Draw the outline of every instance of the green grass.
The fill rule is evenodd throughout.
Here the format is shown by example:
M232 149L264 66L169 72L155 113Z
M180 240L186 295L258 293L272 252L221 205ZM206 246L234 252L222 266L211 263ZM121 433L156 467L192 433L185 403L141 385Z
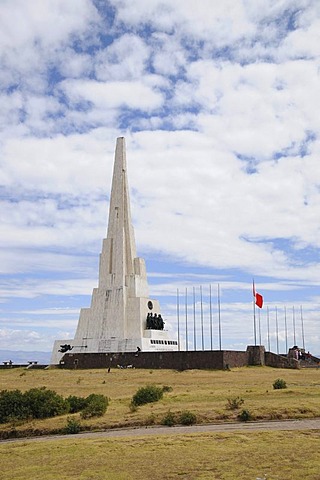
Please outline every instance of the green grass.
M126 426L134 426L150 424L160 424L164 416L170 409L175 415L187 410L196 414L198 423L211 423L236 420L239 411L228 408L228 399L240 397L245 401L240 408L248 410L254 419L259 420L320 417L320 369L290 370L283 370L266 367L247 367L228 371L215 371L193 370L180 372L168 370L113 370L108 374L106 370L62 370L56 369L40 370L9 369L0 371L0 381L1 389L19 389L24 391L34 387L45 386L64 396L74 395L86 397L92 393L103 394L110 399L109 407L103 417L81 420L82 429L102 429ZM66 426L68 415L50 419L29 421L22 424L12 424L0 425L0 436L4 437L8 431L14 431L16 435L48 433L61 430ZM166 385L172 387L172 391L166 392L161 401L141 406L134 410L130 409L131 398L139 388L149 384L160 386ZM287 389L273 390L273 382L280 377L286 381ZM79 414L75 414L75 418L80 419Z

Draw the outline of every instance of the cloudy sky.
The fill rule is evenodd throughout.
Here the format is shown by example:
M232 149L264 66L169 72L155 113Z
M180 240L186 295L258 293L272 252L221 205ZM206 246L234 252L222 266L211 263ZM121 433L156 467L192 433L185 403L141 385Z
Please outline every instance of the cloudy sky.
M222 348L241 349L254 342L252 295L252 278L266 303L256 319L257 338L274 352L296 343L320 354L319 335L320 166L319 161L320 115L320 4L319 0L88 0L0 0L0 67L1 107L0 152L1 224L0 247L0 349L50 351L55 338L73 338L80 308L89 306L92 289L97 285L98 258L106 231L115 141L118 136L125 136L134 228L139 256L146 259L151 295L160 300L168 328L177 331L176 293L179 288L181 335L185 335L185 293L187 288L187 315L189 348L193 347L193 287L196 299L196 328L200 336L200 289L202 285L205 348L210 348L210 321L212 321L213 348L218 348L217 284L221 292ZM210 284L212 291L211 318L209 294Z

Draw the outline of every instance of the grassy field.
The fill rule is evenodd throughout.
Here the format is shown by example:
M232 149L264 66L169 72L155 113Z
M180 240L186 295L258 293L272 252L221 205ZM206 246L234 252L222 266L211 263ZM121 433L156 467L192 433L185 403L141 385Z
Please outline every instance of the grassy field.
M23 391L31 388L44 386L66 397L70 395L87 396L91 393L100 393L109 397L110 401L106 414L102 417L80 421L83 429L97 429L154 424L160 424L168 411L178 414L187 410L197 415L197 423L210 423L236 420L239 411L227 409L228 398L243 398L241 409L247 409L255 420L320 417L320 369L283 370L266 367L246 367L229 371L216 371L192 370L180 372L168 370L155 370L115 369L109 373L105 370L61 370L57 369L41 370L9 369L0 371L0 388L9 390L18 389ZM65 427L67 415L45 420L34 420L20 424L0 425L0 436L10 429L22 434L25 430L28 434L55 431ZM160 402L143 406L132 412L129 407L132 396L138 388L149 384L172 386L172 391L166 393ZM281 390L273 390L273 382L278 378L284 378L288 388ZM77 413L74 418L80 419Z
M160 480L168 479L209 480L255 480L259 478L271 480L291 480L295 479L320 480L320 439L319 432L295 432L277 432L218 434L197 434L151 437L82 439L76 436L71 439L40 442L25 441L0 445L0 480L66 480L72 478L79 480Z
M207 480L212 479L251 479L262 478L284 480L302 477L306 480L320 480L320 431L265 432L209 433L183 435L85 439L78 436L39 442L25 439L16 443L0 443L0 480L43 480L75 478L82 480L173 479ZM74 417L79 420L83 428L96 430L122 426L159 424L168 411L177 413L188 410L196 414L198 423L235 421L240 410L227 409L228 398L241 397L245 401L239 409L246 408L257 419L302 418L320 417L320 369L282 370L265 367L248 367L229 371L188 371L180 372L165 370L114 370L109 373L104 370L34 370L14 369L0 370L0 389L19 389L23 391L35 387L45 386L66 397L70 395L86 396L92 393L101 393L111 398L108 409L104 417L81 421L77 413ZM64 428L69 414L61 417L0 426L0 433L13 432L17 435L52 432ZM173 387L160 402L143 406L132 412L129 407L132 396L138 388L149 384ZM278 378L285 379L288 389L274 390L272 384Z

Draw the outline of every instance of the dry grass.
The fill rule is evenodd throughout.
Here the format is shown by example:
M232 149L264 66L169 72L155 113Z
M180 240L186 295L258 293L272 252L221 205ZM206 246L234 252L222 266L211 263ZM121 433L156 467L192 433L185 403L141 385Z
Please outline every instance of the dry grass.
M140 436L132 438L96 438L86 439L75 435L72 439L65 439L36 442L25 440L15 443L0 443L0 480L64 480L74 478L81 480L157 480L174 479L199 480L246 480L260 478L279 480L302 478L306 480L320 480L320 431L304 432L292 431L288 432L264 432L210 433L162 436ZM55 370L26 370L20 369L0 370L0 389L26 389L45 386L65 396L72 395L86 396L93 392L105 394L111 399L109 408L103 417L81 423L87 428L103 429L114 426L159 423L169 409L173 412L189 410L197 414L199 422L231 421L238 413L227 408L227 399L238 397L245 399L241 408L246 408L257 418L295 418L320 416L320 370L282 370L263 367L235 369L229 372L217 371L193 371L177 372L173 371L115 370L109 374L104 370L81 371ZM163 400L153 405L146 405L131 413L129 407L130 400L139 387L151 383L171 386L174 390L165 394ZM43 433L65 427L66 416L45 420L28 422L19 426L8 425L2 426L2 432L14 428L18 431L36 431ZM282 390L274 390L272 385L276 378L283 378L289 388Z
M320 417L320 369L288 370L273 369L266 367L248 367L227 371L216 371L194 370L180 372L168 370L137 370L131 369L121 370L115 369L108 374L106 370L62 370L56 369L40 370L9 369L0 371L0 389L19 389L23 391L33 387L47 386L66 397L70 395L86 396L93 392L104 394L110 398L110 404L104 417L81 421L82 427L90 429L102 429L123 426L143 425L152 423L159 424L168 411L177 412L189 410L196 414L198 423L211 423L219 421L231 421L236 419L238 412L226 408L228 398L242 397L244 402L241 408L248 409L255 419L270 419L293 418ZM172 391L165 394L162 401L140 407L135 412L131 412L129 406L132 397L139 387L151 384L172 386ZM8 425L0 426L0 435L13 428L18 433L27 432L46 433L63 428L66 424L66 416L45 420L27 422L21 425ZM276 378L282 378L286 381L288 388L283 390L274 390L272 385Z
M174 479L197 480L254 480L260 477L275 480L285 480L299 478L306 480L320 480L320 439L319 432L293 432L234 433L230 434L212 433L150 437L81 439L76 436L70 439L41 442L26 441L0 445L0 480L66 480L74 477L80 480L152 480Z

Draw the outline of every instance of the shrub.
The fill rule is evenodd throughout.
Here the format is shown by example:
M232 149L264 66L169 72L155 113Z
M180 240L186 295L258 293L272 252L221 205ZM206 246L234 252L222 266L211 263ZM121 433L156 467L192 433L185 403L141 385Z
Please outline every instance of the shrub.
M166 426L170 426L170 427L176 424L176 422L175 415L169 410L165 416L163 418L161 422L161 424Z
M275 380L273 384L273 388L276 389L283 389L287 388L287 384L286 384L285 380L279 378Z
M239 413L238 418L239 420L244 421L248 421L252 419L252 416L248 409L244 409Z
M40 388L34 388L26 391L24 395L27 405L31 412L33 418L42 419L52 417L59 415L63 415L69 411L69 404L65 401L63 397L59 395L55 392L51 390L47 390L45 386Z
M239 397L231 398L227 399L227 403L226 408L230 410L235 410L240 408L240 407L244 402L244 400L238 396Z
M132 402L131 403L136 406L142 405L158 401L163 397L163 389L154 385L148 385L140 388L135 394L132 398Z
M11 391L4 390L0 392L0 423L6 423L10 421L17 420L21 420L26 419L31 416L31 413L26 402L24 394L19 390L15 390Z
M179 417L179 423L181 423L183 425L192 425L196 423L197 419L196 415L193 413L189 411L185 411L181 413Z
M81 425L80 423L77 419L70 417L67 418L67 423L64 429L64 433L69 434L78 434L81 430Z
M69 406L69 412L72 413L76 413L82 410L86 407L87 403L87 402L86 398L82 397L72 396L70 396L66 398L66 402L68 402Z
M81 417L85 419L94 417L103 416L107 409L108 405L108 398L101 394L91 394L85 399L86 401L86 405L82 412L81 413Z

